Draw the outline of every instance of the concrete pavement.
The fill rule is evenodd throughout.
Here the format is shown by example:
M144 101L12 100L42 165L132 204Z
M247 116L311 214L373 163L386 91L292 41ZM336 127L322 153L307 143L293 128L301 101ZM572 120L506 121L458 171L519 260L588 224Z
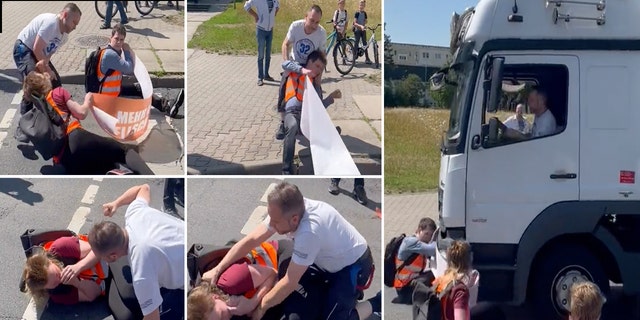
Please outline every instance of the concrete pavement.
M266 82L262 87L256 86L257 76L256 57L223 55L216 54L197 49L188 49L187 55L189 80L188 100L189 104L189 124L187 132L187 174L281 174L282 142L274 137L280 121L275 109L279 82ZM334 124L342 128L341 136L362 174L381 175L381 101L380 70L364 64L362 57L351 73L343 77L336 71L332 60L328 64L328 71L323 77L323 89L326 95L339 87L343 97L327 109ZM208 12L187 12L187 35L190 40L198 26L218 13L221 1L208 1L213 8ZM308 141L301 139L296 146L298 163L300 167L299 174L311 175L313 172ZM273 54L271 60L270 75L279 80L282 59L280 54ZM277 23L291 23L282 21Z

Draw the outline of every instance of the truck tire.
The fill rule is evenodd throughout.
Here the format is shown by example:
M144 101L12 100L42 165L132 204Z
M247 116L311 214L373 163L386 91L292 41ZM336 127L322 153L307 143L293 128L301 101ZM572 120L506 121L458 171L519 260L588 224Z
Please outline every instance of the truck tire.
M595 283L606 296L609 292L609 281L606 273L601 263L592 252L582 246L570 244L572 245L561 245L548 251L538 262L533 274L529 277L529 284L532 302L538 319L567 319L568 315L570 287L573 283L585 280Z

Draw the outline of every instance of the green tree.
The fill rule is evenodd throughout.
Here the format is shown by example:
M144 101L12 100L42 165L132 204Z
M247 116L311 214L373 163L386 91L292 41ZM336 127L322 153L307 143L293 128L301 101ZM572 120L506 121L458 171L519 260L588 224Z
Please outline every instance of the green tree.
M414 106L418 105L420 100L424 95L425 91L425 87L419 76L414 74L410 74L396 86L396 96L397 104L401 106Z
M455 93L455 87L450 85L446 85L439 90L433 90L429 89L429 94L431 98L435 103L435 108L444 108L449 109L452 100Z

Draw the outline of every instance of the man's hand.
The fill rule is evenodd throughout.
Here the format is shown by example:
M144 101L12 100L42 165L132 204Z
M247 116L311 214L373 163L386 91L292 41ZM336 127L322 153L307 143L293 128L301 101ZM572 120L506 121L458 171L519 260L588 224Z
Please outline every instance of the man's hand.
M335 99L340 99L342 97L342 93L341 93L340 89L337 89L332 92L331 93L329 96Z
M73 265L69 265L65 267L62 271L61 276L61 281L62 283L66 283L72 279L77 278L80 272L80 268L77 263Z
M209 279L212 285L216 285L216 284L221 272L220 271L219 265L215 267L206 272L202 275L202 279Z
M111 202L109 203L103 204L103 212L104 216L112 217L118 207L116 203L115 202Z
M127 51L131 51L131 48L129 44L128 43L124 43L122 46L123 50Z
M89 92L85 94L85 103L89 105L90 106L94 106L95 104L93 96L93 93Z
M303 67L302 70L302 74L306 76L308 76L312 78L314 78L318 75L315 72L309 69Z

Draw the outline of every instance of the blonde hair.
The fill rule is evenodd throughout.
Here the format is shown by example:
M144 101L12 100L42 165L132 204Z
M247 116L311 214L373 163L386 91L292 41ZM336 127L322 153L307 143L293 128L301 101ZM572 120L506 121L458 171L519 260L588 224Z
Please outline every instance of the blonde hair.
M598 286L593 283L588 281L574 283L570 290L570 309L571 319L578 320L596 320L600 318L602 306L606 301Z
M226 303L229 299L229 296L218 287L214 285L212 285L208 279L203 279L198 285L189 291L187 302L187 319L192 320L206 320L209 314L214 310L215 302L212 296L215 296Z
M58 265L62 270L63 264L54 258L52 258L43 251L36 253L27 259L27 261L23 270L23 277L28 292L34 299L42 299L46 297L48 292L45 288L48 278L48 269L51 263Z
M45 97L52 89L52 85L50 80L42 73L35 71L31 71L26 77L24 81L23 87L24 95L25 100L29 101L33 101L32 95L41 98Z
M466 277L468 273L472 270L471 248L468 242L455 240L452 243L447 251L447 260L448 266L443 276L438 281L438 288L443 289L452 281L459 281Z

